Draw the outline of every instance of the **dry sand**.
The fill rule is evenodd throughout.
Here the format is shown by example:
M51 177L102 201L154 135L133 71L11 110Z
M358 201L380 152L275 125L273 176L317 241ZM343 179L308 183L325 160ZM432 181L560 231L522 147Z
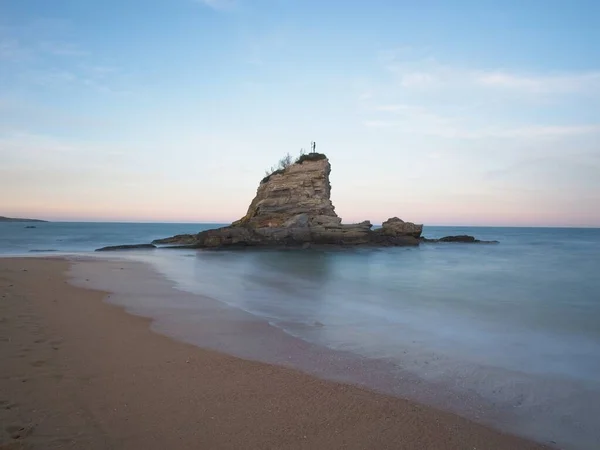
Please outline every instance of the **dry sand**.
M465 449L539 449L543 447L520 438L504 434L449 413L351 386L323 380L286 368L244 360L178 342L150 331L148 320L126 314L123 310L102 301L106 293L74 287L67 283L65 274L70 263L61 259L0 258L0 449L47 449L62 448L95 449Z

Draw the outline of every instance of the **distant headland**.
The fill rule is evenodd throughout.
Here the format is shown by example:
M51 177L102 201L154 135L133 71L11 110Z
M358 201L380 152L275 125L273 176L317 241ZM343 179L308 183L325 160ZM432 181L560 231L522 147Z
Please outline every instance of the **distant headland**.
M38 219L20 218L14 218L2 216L0 216L0 222L34 222L38 223L43 222L49 222L47 221Z

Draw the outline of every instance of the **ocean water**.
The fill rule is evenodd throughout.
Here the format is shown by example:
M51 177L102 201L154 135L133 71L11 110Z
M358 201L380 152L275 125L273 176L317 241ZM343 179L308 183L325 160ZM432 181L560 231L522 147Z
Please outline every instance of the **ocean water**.
M0 222L0 255L14 255L55 252L63 253L84 252L89 252L101 247L126 244L140 244L149 243L153 240L178 234L194 234L200 231L221 226L220 224L156 223L57 222L34 223L24 222ZM32 226L36 228L26 228Z
M499 245L432 243L415 248L320 250L257 250L223 251L160 250L110 254L149 263L180 290L208 297L255 316L290 335L320 347L351 354L368 361L383 362L455 396L457 403L475 398L487 409L494 409L501 427L566 449L600 449L600 236L600 229L426 227L423 234L430 238L453 234L471 234L483 240L499 240ZM15 254L34 251L86 252L105 245L140 243L175 234L195 232L215 225L165 224L47 224L35 224L37 229L24 229L25 224L0 224L0 253ZM461 412L461 404L454 404L452 409Z

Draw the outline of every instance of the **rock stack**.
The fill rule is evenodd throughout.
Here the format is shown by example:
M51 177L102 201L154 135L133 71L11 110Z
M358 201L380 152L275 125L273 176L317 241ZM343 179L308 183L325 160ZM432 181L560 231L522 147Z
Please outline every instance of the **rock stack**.
M364 245L418 245L423 226L403 221L395 217L383 223L381 228L372 231L372 224L368 221L355 224L342 224L330 199L331 188L329 177L331 166L325 154L311 153L302 157L286 168L276 171L262 180L245 216L226 227L201 232L196 235L181 235L154 241L153 244L182 245L199 248L213 248L237 246L292 246L331 245L343 246Z

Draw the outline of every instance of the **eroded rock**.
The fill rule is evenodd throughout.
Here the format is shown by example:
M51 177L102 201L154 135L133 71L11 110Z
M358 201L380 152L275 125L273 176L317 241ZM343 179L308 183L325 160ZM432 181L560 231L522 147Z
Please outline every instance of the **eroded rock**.
M153 241L153 244L183 246L197 248L216 248L262 246L282 247L287 246L296 246L309 249L312 245L326 245L349 246L363 245L384 246L412 246L428 240L421 237L423 225L406 222L397 217L393 217L384 222L381 228L373 230L369 221L353 224L343 224L330 199L331 189L329 178L331 168L328 158L322 154L313 153L303 156L295 163L284 169L280 169L265 177L260 183L255 196L243 217L229 226L201 232L195 235L181 235ZM448 237L454 240L440 242L474 242L464 237Z
M453 236L447 236L437 239L420 238L422 242L433 243L439 242L450 243L474 243L493 244L500 243L494 240L492 241L488 241L476 239L474 236L466 235L455 235Z
M147 249L155 249L156 247L155 245L151 244L133 244L131 245L125 245L109 246L100 248L95 250L96 251L114 251L124 250Z
M419 225L409 222L405 222L397 217L393 217L382 223L382 227L378 231L382 234L388 236L392 236L396 237L403 236L409 236L413 237L418 238L420 237L423 229L423 225Z

